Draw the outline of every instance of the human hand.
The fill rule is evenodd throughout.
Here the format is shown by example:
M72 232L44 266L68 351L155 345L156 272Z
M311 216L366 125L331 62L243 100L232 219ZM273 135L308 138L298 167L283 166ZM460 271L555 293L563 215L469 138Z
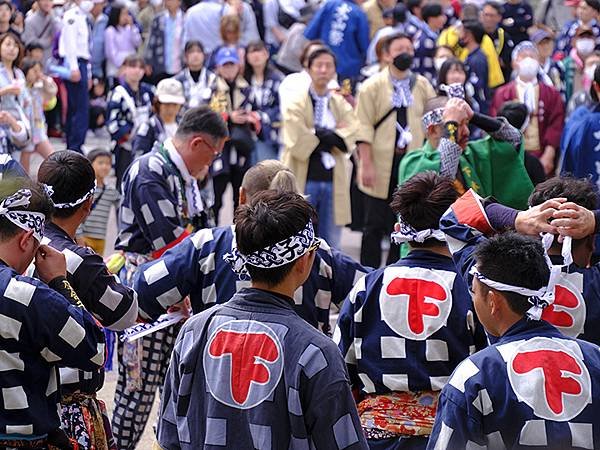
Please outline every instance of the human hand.
M553 217L552 225L556 227L561 236L569 236L575 239L581 239L594 233L596 224L595 221L595 216L593 212L583 207L572 202L565 202L554 212Z
M515 230L522 234L536 236L540 233L551 233L555 234L558 232L554 221L550 222L557 211L566 200L566 198L555 198L547 201L541 204L524 211L519 212L515 220Z
M443 119L444 123L449 121L455 122L459 124L466 120L468 121L472 117L473 113L470 107L464 100L457 98L450 98L446 104L444 108L443 115Z
M79 70L77 69L71 71L70 81L74 83L76 83L80 81L81 79L81 74Z
M551 175L554 170L555 166L555 149L551 146L546 146L546 147L543 153L540 157L539 160L543 167L546 175Z
M17 96L20 95L21 91L21 87L18 83L14 83L12 84L7 86L1 89L0 90L0 96L9 95L13 95Z
M41 280L47 283L58 277L66 277L66 260L64 254L53 248L46 245L40 245L35 256L35 264L36 270Z
M371 160L366 158L361 161L360 168L359 172L363 186L370 188L375 186L376 179L376 175L374 166Z
M230 117L232 122L236 124L240 124L241 125L247 123L248 119L247 113L245 111L241 110L236 110L231 113Z

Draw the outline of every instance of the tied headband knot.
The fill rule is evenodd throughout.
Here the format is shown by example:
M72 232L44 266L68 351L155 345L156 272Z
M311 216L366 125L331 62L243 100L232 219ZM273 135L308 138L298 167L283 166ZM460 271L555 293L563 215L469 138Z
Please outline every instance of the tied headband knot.
M441 84L439 87L440 90L446 93L448 97L455 98L465 99L465 90L464 86L460 83L452 83L450 84Z
M21 189L13 194L3 199L0 203L0 216L4 217L18 227L26 231L32 231L35 237L40 243L43 237L45 221L45 215L41 213L37 212L14 209L12 208L29 206L32 193L29 189Z
M78 199L72 202L54 203L54 207L58 209L63 209L72 208L77 206L81 204L94 194L97 187L96 179L91 189ZM52 186L45 185L45 189L50 197L54 194L54 190Z
M265 248L246 255L241 254L237 248L233 248L231 252L223 256L223 259L231 265L232 269L241 279L245 279L249 278L249 274L245 265L250 265L254 267L261 268L270 269L283 266L296 260L308 252L315 244L315 234L312 222L310 219L305 227L296 234Z
M415 242L422 243L426 240L432 238L442 242L446 242L446 237L442 231L438 229L427 229L418 231L413 227L405 222L404 222L400 216L399 220L400 230L391 234L391 239L394 243L399 244L410 242Z

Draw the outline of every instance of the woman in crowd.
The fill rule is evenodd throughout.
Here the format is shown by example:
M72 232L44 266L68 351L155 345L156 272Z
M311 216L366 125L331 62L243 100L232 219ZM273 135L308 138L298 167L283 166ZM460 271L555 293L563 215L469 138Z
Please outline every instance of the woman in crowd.
M244 77L250 86L249 99L252 109L260 114L261 129L257 137L253 159L257 162L267 159L276 159L278 152L278 133L280 118L278 91L279 86L283 78L282 74L270 64L268 51L264 43L260 41L256 41L249 44L246 50L246 61L244 73Z
M182 83L184 91L185 103L181 111L182 114L189 109L208 103L211 98L217 76L205 67L205 53L204 48L201 42L192 40L186 43L184 51L185 67L175 78Z
M114 78L116 77L126 57L137 52L138 47L141 43L141 37L139 29L133 24L133 20L127 9L122 6L114 4L111 8L108 24L105 33L105 45L106 67L107 78L110 80L109 86L112 87Z
M221 18L220 25L220 36L223 43L214 50L208 64L209 69L214 70L216 66L216 62L215 58L221 48L228 47L235 49L237 51L240 61L244 61L244 56L245 50L241 43L241 22L239 16L235 15L225 15Z
M18 67L25 51L17 36L10 32L0 35L0 154L11 153L16 150L22 149L29 143L31 136L30 114L31 108L31 99L26 88L25 76Z

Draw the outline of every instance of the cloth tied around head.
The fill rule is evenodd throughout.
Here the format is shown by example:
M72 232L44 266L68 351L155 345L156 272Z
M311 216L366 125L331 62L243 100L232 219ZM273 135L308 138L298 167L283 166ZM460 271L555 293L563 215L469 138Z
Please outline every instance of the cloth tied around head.
M231 253L225 254L222 258L231 265L233 271L241 278L248 278L249 274L246 267L248 265L259 268L271 269L283 266L300 258L309 251L317 249L320 244L320 240L315 235L312 220L309 220L304 228L297 233L272 245L245 255L240 252L237 247L232 249Z
M0 216L4 217L18 227L26 231L32 231L34 236L38 242L41 242L44 233L45 219L45 215L39 212L20 210L19 207L25 207L29 206L32 193L29 189L21 189L0 201Z

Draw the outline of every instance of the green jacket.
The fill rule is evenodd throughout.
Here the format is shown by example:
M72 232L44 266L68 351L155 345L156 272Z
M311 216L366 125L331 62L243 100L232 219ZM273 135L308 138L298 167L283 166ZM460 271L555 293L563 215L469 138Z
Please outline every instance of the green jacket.
M482 197L493 196L502 204L519 209L526 209L528 205L528 198L533 190L533 185L526 171L524 164L524 149L522 143L518 152L509 142L495 140L489 136L482 139L470 142L461 155L459 166L465 182L465 189L473 188ZM416 174L429 170L439 172L440 166L440 159L438 151L427 142L421 149L407 153L401 161L399 172L399 183L402 184Z

